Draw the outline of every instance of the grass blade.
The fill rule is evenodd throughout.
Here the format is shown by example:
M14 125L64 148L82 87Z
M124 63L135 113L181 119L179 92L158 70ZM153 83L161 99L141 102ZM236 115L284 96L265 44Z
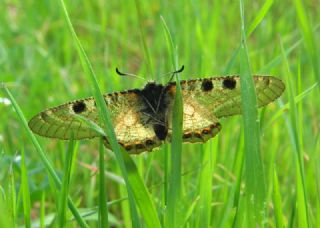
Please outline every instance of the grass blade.
M301 143L299 139L298 133L299 131L298 126L297 113L297 109L295 105L294 96L292 77L289 65L281 39L280 38L280 43L282 56L285 64L286 76L287 92L289 99L290 111L289 115L290 115L289 121L288 119L287 124L291 141L296 157L296 169L297 181L296 186L297 190L298 210L299 226L304 227L309 227L309 223L308 218L306 190L304 171L303 159L301 147Z
M269 11L274 2L274 0L266 0L264 4L257 14L257 15L249 26L246 34L248 38L251 34L261 22L265 16Z
M99 224L100 222L99 227L106 228L104 227L109 227L108 221L108 217L107 198L107 190L105 186L105 176L104 169L105 171L104 162L104 152L103 143L102 139L100 139L99 152Z
M251 73L246 40L243 1L240 0L241 25L241 38L242 36L240 55L240 69L241 91L241 96L243 112L245 148L245 173L247 197L248 215L248 222L252 225L256 224L262 225L265 208L264 209L265 201L265 187L264 178L265 180L263 169L260 153L260 136L259 127L257 107L257 100L253 80Z
M72 138L69 143L68 150L67 150L64 168L61 191L59 193L59 202L58 221L59 227L65 227L66 225L66 216L67 200L69 189L70 180L72 163L73 163L74 145L74 141Z
M21 180L22 196L24 213L25 227L29 228L30 226L31 228L30 215L30 196L28 180L27 167L26 169L25 156L24 149L22 149L21 152Z
M40 213L40 226L41 228L45 228L45 191L43 191L41 195Z
M34 145L37 153L45 167L47 172L50 177L54 182L55 186L59 189L61 186L61 182L59 178L55 172L50 162L40 146L40 145L33 134L29 128L26 120L19 106L8 89L4 86L4 90L8 96L19 118L22 125L26 131L28 136ZM87 227L86 223L84 221L81 217L80 214L77 209L74 205L70 197L68 197L68 204L69 208L73 214L76 219L78 223L81 227Z
M295 7L297 12L298 19L302 32L308 51L309 55L310 55L313 66L315 76L317 81L320 83L320 72L319 59L319 55L317 47L310 22L309 21L308 16L305 9L302 1L300 0L294 0Z
M170 171L171 169L170 178L170 182L168 190L168 198L166 214L166 219L165 223L167 227L178 227L182 221L179 221L180 216L178 216L178 203L180 199L181 189L181 162L182 140L183 106L181 88L178 76L176 76L176 91L173 108L172 119L172 133L171 152ZM168 48L174 68L177 69L178 65L178 61L176 51L171 34L167 25L163 17L161 17L162 23L164 30Z
M275 166L274 168L273 183L273 201L275 214L276 226L277 228L281 228L284 227L282 209L282 203L280 191L279 186L278 178Z
M212 188L213 184L212 179L212 174L214 169L214 165L216 158L213 148L217 148L218 140L217 138L216 140L212 141L209 145L205 146L202 147L202 158L200 178L199 185L199 193L198 222L198 227L210 227L211 214L212 206L211 208L212 198Z
M91 64L75 32L63 0L60 0L61 7L69 29L75 42L75 44L81 63L86 75L91 83L94 97L96 101L100 116L103 122L109 143L116 156L116 158L121 169L127 187L133 226L138 228L140 224L137 212L136 204L138 205L145 221L148 227L160 227L160 223L154 206L149 193L143 181L142 180L134 163L128 154L121 149L117 142L116 136L113 128L109 112L106 107L104 99L102 95L94 72Z

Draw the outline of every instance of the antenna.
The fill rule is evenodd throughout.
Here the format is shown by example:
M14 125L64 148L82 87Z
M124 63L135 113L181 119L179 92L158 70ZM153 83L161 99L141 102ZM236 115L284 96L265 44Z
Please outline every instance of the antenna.
M184 70L184 65L182 65L182 67L178 70L164 74L163 76L165 76L169 74L173 74L172 75L168 83L171 82L175 74L180 73Z
M120 76L127 76L136 78L146 81L145 78L142 77L137 75L128 73L124 73L120 72L118 68L116 68L116 73Z

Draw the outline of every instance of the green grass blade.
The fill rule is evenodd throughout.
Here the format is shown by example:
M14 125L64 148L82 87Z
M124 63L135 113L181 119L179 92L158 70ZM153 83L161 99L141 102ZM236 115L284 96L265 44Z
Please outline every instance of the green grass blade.
M45 202L45 191L43 191L41 195L40 213L40 226L41 228L45 228L45 205L46 207Z
M293 84L292 79L293 78L291 74L289 65L284 49L282 41L280 40L281 51L284 63L285 63L286 77L287 93L289 98L290 112L290 118L287 122L289 132L292 144L296 157L296 168L297 180L296 184L297 192L298 214L299 226L304 227L309 227L308 214L307 207L308 209L307 202L307 197L305 181L304 168L302 151L298 133L299 131L298 126L298 122L297 109L295 105L294 96Z
M252 22L248 27L247 33L246 33L248 38L251 34L261 22L264 18L265 16L269 11L274 2L274 0L266 0L264 4L257 14L257 15Z
M8 191L9 192L8 195L9 206L9 210L12 220L12 224L15 225L16 225L17 217L17 208L16 204L17 202L16 196L15 181L13 169L12 165L11 164L9 171L9 179L10 181Z
M265 180L260 152L260 136L259 127L257 107L257 100L253 80L251 73L246 40L245 27L244 14L243 1L240 0L241 25L241 32L242 36L240 55L240 69L241 93L244 127L245 153L245 165L246 193L248 212L248 221L250 225L258 224L262 225L265 211Z
M23 203L24 217L24 224L27 228L31 227L30 216L30 196L28 180L27 167L26 169L25 156L24 149L22 149L21 152L21 185L23 198L22 196Z
M279 186L278 178L275 166L274 168L273 183L273 201L275 217L276 225L277 228L281 228L284 227L283 217L284 218L282 211L282 201Z
M59 189L61 186L61 182L59 178L55 172L51 164L41 147L37 140L29 128L26 120L19 106L12 95L8 89L4 86L4 90L8 96L20 120L21 124L24 128L26 131L27 135L30 139L34 145L37 153L45 167L47 172L50 177L54 182L55 186ZM87 227L86 223L84 221L81 217L80 214L77 209L74 205L70 197L68 199L68 204L69 208L72 212L78 223L81 227Z
M64 167L62 183L61 191L59 193L59 204L58 217L58 221L59 227L65 227L67 219L66 218L67 201L69 189L71 172L71 169L73 161L74 147L75 149L74 143L74 139L70 140L66 156Z
M294 2L298 18L299 23L303 34L304 40L306 44L308 51L309 55L310 55L313 66L315 76L318 82L320 82L320 68L319 63L320 63L318 50L317 48L317 44L314 37L312 29L311 24L309 21L308 16L303 4L303 1L299 0L294 0Z
M107 190L105 184L105 176L104 169L105 171L104 162L104 152L103 143L102 139L100 139L99 152L99 227L106 228L104 227L109 227L108 218L107 198Z
M126 183L130 205L132 219L134 228L140 226L136 207L136 203L139 206L141 214L148 227L160 227L160 223L154 206L149 193L143 181L142 180L134 163L127 152L123 152L117 142L115 133L112 124L109 112L106 107L104 99L102 95L94 72L91 64L75 32L70 19L63 0L60 0L61 5L68 27L70 30L75 43L82 66L92 86L95 100L96 100L100 115L105 127L105 131L112 149L114 152Z
M153 66L149 51L146 40L146 35L144 34L143 23L142 13L141 8L141 4L139 0L135 0L135 3L137 14L139 26L140 36L142 43L145 56L146 60L147 67L148 71L147 74L149 77L154 76Z
M181 163L182 141L182 134L183 112L183 106L181 88L178 76L176 78L176 91L173 108L172 117L172 131L171 154L170 168L171 172L170 175L170 179L168 191L168 203L166 211L166 219L165 223L167 227L178 227L182 221L179 220L180 216L178 214L178 203L180 199L181 189ZM163 17L161 17L162 23L164 30L168 48L174 68L177 69L178 65L178 61L176 52L171 34L169 29Z
M212 206L211 207L212 199L212 188L213 184L212 179L212 174L214 169L214 165L216 157L215 158L216 151L212 148L217 148L216 144L219 143L217 139L213 141L208 145L202 147L202 156L200 176L199 187L199 192L198 215L198 227L210 227L211 214Z

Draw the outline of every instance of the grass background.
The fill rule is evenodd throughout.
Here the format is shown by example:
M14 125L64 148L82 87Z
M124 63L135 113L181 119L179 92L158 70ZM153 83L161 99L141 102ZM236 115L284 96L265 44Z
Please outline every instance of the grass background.
M23 116L15 111L13 104L5 105L9 95L2 89L0 94L0 225L8 227L16 225L32 226L49 224L73 226L103 226L108 224L118 226L141 226L159 223L165 227L252 226L257 224L275 227L291 226L313 227L320 223L319 107L317 82L320 78L319 63L319 8L316 1L244 1L244 12L245 34L241 37L241 25L240 2L236 1L151 1L88 1L72 0L65 3L76 33L92 65L101 90L107 92L142 87L145 82L128 78L120 78L115 72L116 66L123 71L142 75L147 79L165 83L169 79L160 75L174 70L173 62L178 65L185 64L185 69L179 77L184 79L220 75L239 74L244 65L242 57L248 55L250 70L253 74L275 75L286 82L286 92L278 101L259 111L260 129L260 154L264 171L262 183L253 193L265 192L261 200L253 197L247 192L248 177L246 173L254 172L255 159L248 159L245 143L249 141L241 116L221 120L222 130L218 136L203 145L183 145L181 157L176 158L168 144L154 153L131 156L136 165L130 166L130 158L125 158L128 171L124 179L116 156L108 150L104 155L104 168L99 159L102 155L98 139L73 143L36 137L42 150L62 183L62 188L55 187L55 179L46 173L47 165L40 158L27 132L19 120ZM93 95L89 85L89 78L77 53L77 44L66 22L60 1L12 1L2 0L0 20L0 81L5 83L27 119L43 109L75 99ZM145 185L151 200L151 208L157 212L157 221L151 221L146 212L141 210L146 199L128 195L124 182L139 173L144 183L132 182L131 188L140 189ZM67 194L72 198L74 208L81 217L75 219L67 206ZM177 183L170 181L173 166L180 168L180 161L181 168ZM103 210L101 192L107 192L108 214ZM255 214L249 203L253 202L264 206ZM239 48L245 36L247 49L242 54ZM172 189L179 188L178 198L172 200ZM168 47L168 30L173 40L173 47ZM105 168L104 181L97 173Z

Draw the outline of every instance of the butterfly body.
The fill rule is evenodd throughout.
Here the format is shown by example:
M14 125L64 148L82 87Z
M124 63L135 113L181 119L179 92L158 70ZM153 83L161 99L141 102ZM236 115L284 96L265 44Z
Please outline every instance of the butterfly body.
M104 97L106 105L110 112L112 122L118 142L122 147L130 153L140 153L144 151L151 151L166 141L171 142L173 104L176 92L176 83L172 82L165 85L149 82L143 88L105 94ZM183 141L191 143L205 142L216 135L221 129L219 118L238 114L242 114L240 84L240 78L237 76L229 76L227 77L217 77L187 80L180 81L182 93L183 107ZM48 137L64 139L69 139L73 136L76 139L90 138L101 136L74 116L75 114L80 115L97 124L100 125L98 111L93 97L74 101L40 112L29 121L29 127L37 134ZM257 97L258 108L264 106L271 102L280 96L285 88L283 82L279 79L269 76L253 76ZM106 138L105 137L105 147L111 148Z

